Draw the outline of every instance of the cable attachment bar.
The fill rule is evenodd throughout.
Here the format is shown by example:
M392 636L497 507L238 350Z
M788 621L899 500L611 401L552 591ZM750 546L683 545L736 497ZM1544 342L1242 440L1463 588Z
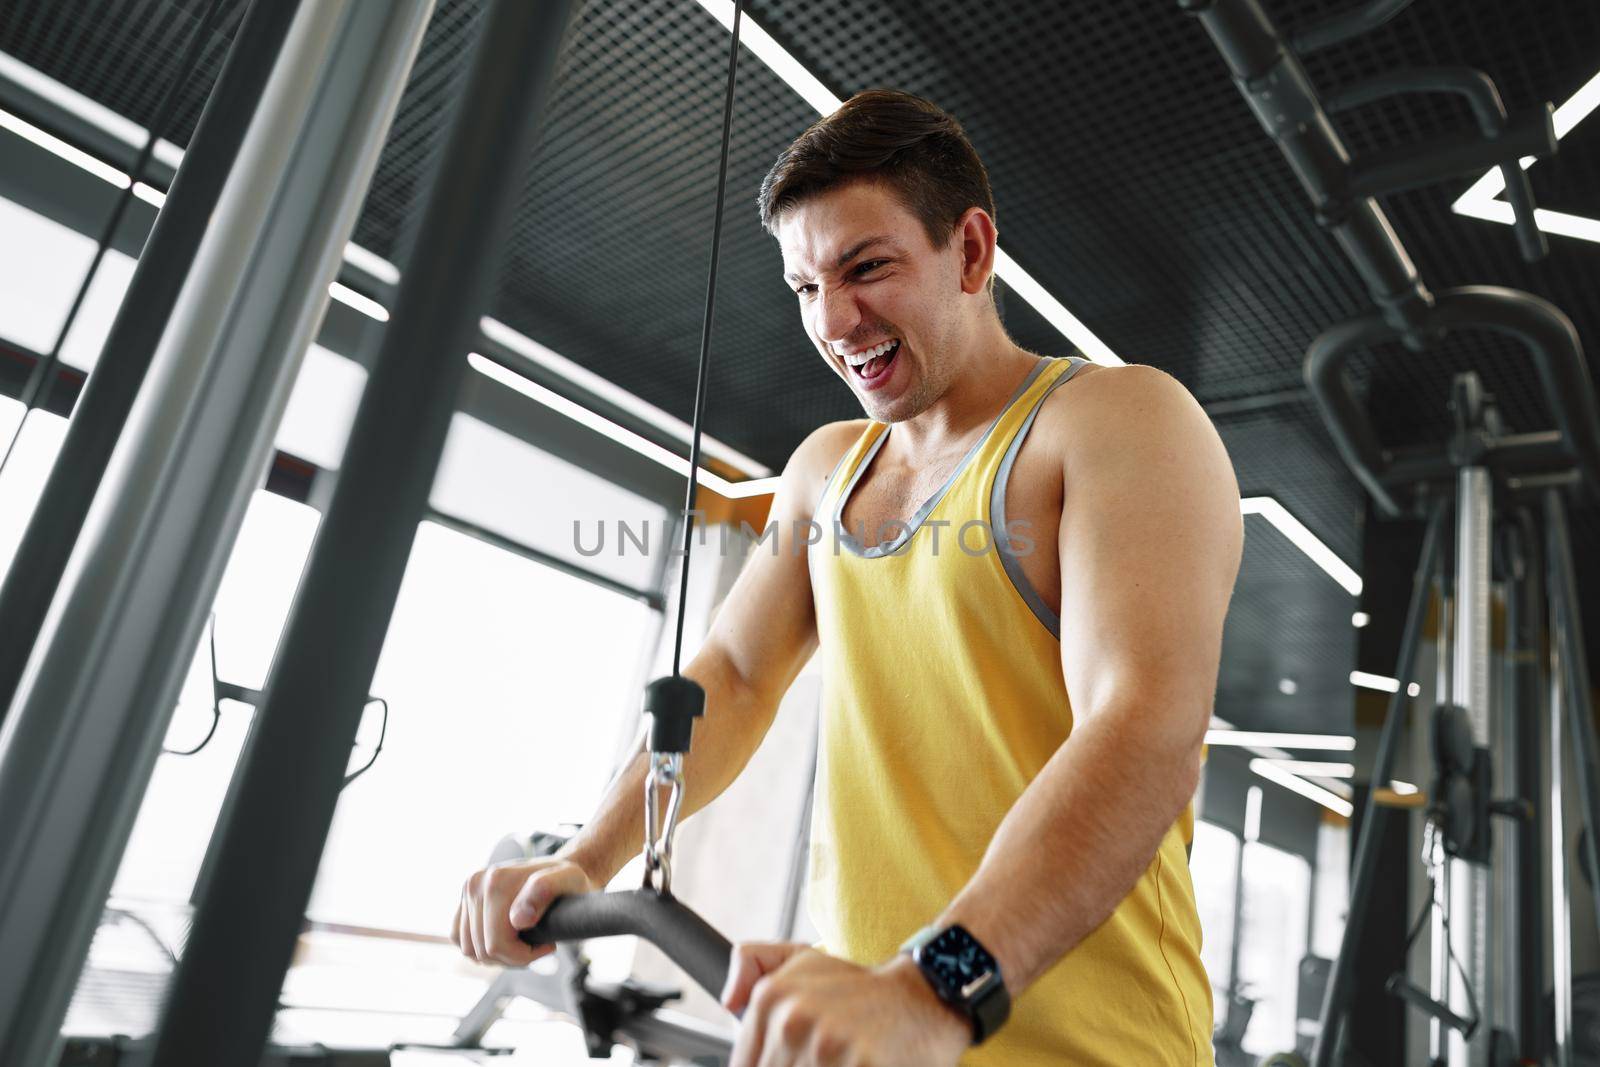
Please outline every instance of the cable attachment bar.
M651 720L648 747L650 762L645 784L644 888L670 896L673 842L681 811L684 789L684 761L690 746L694 721L704 715L705 691L699 684L684 676L675 674L654 680L645 690L644 712Z

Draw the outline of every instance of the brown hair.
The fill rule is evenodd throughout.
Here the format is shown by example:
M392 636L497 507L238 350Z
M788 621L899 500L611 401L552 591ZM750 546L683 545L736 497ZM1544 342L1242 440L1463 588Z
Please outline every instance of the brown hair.
M932 103L908 93L880 88L857 93L832 113L818 120L783 151L763 181L758 199L762 226L774 235L779 216L802 201L853 180L872 177L890 184L906 208L918 218L933 245L938 248L948 241L962 215L975 205L994 217L995 209L987 172L957 120Z

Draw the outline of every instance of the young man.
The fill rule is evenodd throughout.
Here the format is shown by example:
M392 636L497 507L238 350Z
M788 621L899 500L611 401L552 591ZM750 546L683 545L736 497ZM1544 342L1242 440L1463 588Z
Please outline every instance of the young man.
M994 307L995 212L986 173L956 121L927 102L898 92L863 92L801 135L780 157L761 188L762 223L777 237L806 332L824 360L855 392L869 418L821 427L794 452L772 506L780 548L750 561L686 673L705 687L708 707L687 762L686 813L718 796L752 756L799 668L820 645L825 681L809 900L826 952L795 944L739 945L723 1003L744 1015L731 1067L1209 1064L1212 1010L1184 844L1243 534L1231 464L1207 417L1177 381L1152 368L1042 359L1011 342ZM523 965L536 955L515 939L557 896L601 888L639 849L645 761L641 754L614 783L595 818L558 858L491 868L467 880L454 937L472 959ZM803 534L813 519L828 533L813 546Z

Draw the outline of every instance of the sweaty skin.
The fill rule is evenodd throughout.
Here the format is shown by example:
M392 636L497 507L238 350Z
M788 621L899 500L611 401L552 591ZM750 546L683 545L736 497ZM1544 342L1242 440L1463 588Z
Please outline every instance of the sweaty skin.
M1181 384L1153 367L1088 367L1046 400L1013 468L1006 504L1039 547L1021 560L1027 579L1061 618L1061 658L1074 718L1074 730L1002 822L977 873L937 921L964 924L996 957L1014 997L1104 921L1128 892L1194 794L1219 663L1222 626L1240 557L1242 528L1233 469L1210 422ZM804 329L823 359L855 392L869 418L897 425L846 506L846 527L907 519L982 434L1038 359L1007 338L989 294L997 231L986 211L969 208L946 243L936 244L888 186L862 179L790 208L777 225L786 279L796 293ZM816 624L805 551L797 533L813 515L831 470L867 424L856 420L823 426L801 443L784 471L772 508L780 550L752 558L715 619L706 644L684 672L707 688L707 709L686 762L686 816L713 800L741 771L771 724L780 699L816 646ZM805 1067L835 1063L954 1067L971 1037L965 1019L942 1004L907 959L864 968L798 944L738 945L723 1003L744 1014L730 1067ZM557 858L478 872L465 885L455 924L457 944L471 958L517 965L538 955L515 939L559 893L604 884L639 850L645 756L640 752L612 784L596 816ZM886 372L868 383L852 365L862 352L890 339L901 344Z

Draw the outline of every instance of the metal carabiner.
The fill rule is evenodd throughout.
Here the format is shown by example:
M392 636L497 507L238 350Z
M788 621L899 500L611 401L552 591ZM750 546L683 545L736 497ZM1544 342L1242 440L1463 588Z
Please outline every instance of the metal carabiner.
M674 839L682 805L684 757L682 753L651 753L650 769L645 781L645 830L643 887L664 896L671 893L671 869ZM660 811L660 794L663 789L668 790L668 801L664 821Z

